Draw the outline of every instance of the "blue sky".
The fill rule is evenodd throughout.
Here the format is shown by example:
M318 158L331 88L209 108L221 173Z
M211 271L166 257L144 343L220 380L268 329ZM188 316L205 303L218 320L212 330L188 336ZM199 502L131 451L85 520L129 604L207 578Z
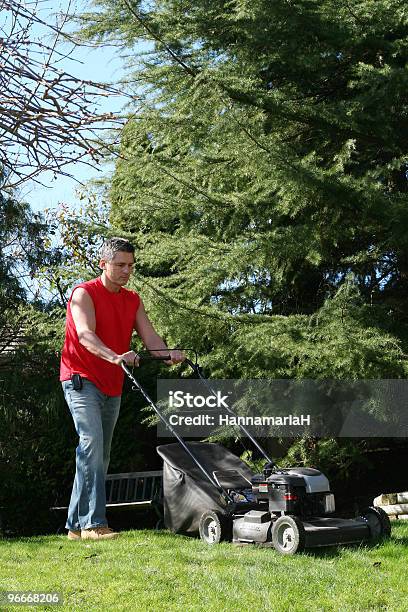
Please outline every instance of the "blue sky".
M71 58L59 63L59 67L67 72L86 80L110 82L118 81L123 75L123 63L117 51L114 47L107 46L98 48L76 47ZM44 173L38 178L46 186L42 187L32 182L25 184L21 191L21 197L30 204L33 210L41 210L56 207L60 202L73 203L78 202L76 192L80 186L75 180L60 175L55 181L51 173ZM75 163L65 168L78 180L84 182L100 176L109 170L102 166L94 169L80 163ZM124 106L126 99L115 96L104 99L99 108L101 112L118 111ZM63 0L58 4L52 1L43 8L42 20L54 22L54 18L50 14L50 8L54 11L63 10L69 2ZM91 4L86 2L76 3L76 9ZM34 35L41 36L39 31Z

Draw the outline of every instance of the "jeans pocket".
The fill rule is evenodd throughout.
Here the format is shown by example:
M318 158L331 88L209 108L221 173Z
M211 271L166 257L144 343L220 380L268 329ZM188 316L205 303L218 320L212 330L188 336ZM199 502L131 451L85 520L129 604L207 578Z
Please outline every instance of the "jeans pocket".
M62 381L61 385L64 395L68 405L71 399L71 391L73 390L73 386L71 380Z

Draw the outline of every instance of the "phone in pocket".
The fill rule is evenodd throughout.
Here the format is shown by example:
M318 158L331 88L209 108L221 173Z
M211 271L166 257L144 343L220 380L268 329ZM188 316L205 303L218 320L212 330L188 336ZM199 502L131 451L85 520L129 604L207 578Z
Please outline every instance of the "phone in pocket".
M73 387L74 390L79 391L83 388L83 382L82 378L80 374L74 373L76 374L72 374L71 379L71 380Z

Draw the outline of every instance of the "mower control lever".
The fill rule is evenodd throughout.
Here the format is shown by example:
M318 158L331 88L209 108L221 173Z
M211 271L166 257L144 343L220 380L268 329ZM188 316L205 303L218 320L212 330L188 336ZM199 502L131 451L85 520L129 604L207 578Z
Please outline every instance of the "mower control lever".
M151 353L160 352L166 349L150 349L148 350L138 351L137 355L139 358L139 365L146 361L171 361L171 354L165 355L158 355L156 356ZM176 347L174 348L166 348L170 351L175 350L187 352L188 351L193 351L196 355L196 351L193 349L188 349ZM191 364L194 370L194 364L187 359L185 361L189 364Z
M139 358L139 363L145 361L166 361L171 360L171 356L170 355L160 356L144 355L138 354Z
M169 360L171 359L170 355L155 355L151 353L162 351L164 349L152 349L150 350L143 350L136 353L139 359L139 363L146 361L164 361ZM172 349L167 349L170 350Z

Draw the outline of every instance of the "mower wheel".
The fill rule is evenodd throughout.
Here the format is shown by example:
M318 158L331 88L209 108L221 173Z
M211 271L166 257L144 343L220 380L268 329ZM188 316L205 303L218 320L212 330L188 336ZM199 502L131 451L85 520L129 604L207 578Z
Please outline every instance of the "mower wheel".
M370 540L375 541L390 537L391 533L391 525L389 517L382 508L373 506L366 509L362 514L362 518L367 522L370 533Z
M217 544L223 541L230 541L232 538L232 523L231 518L215 510L210 510L203 513L199 522L199 532L201 540L210 545Z
M275 549L280 553L286 555L292 555L297 552L301 552L305 547L305 530L303 525L297 516L284 515L278 518L272 525L272 543Z

